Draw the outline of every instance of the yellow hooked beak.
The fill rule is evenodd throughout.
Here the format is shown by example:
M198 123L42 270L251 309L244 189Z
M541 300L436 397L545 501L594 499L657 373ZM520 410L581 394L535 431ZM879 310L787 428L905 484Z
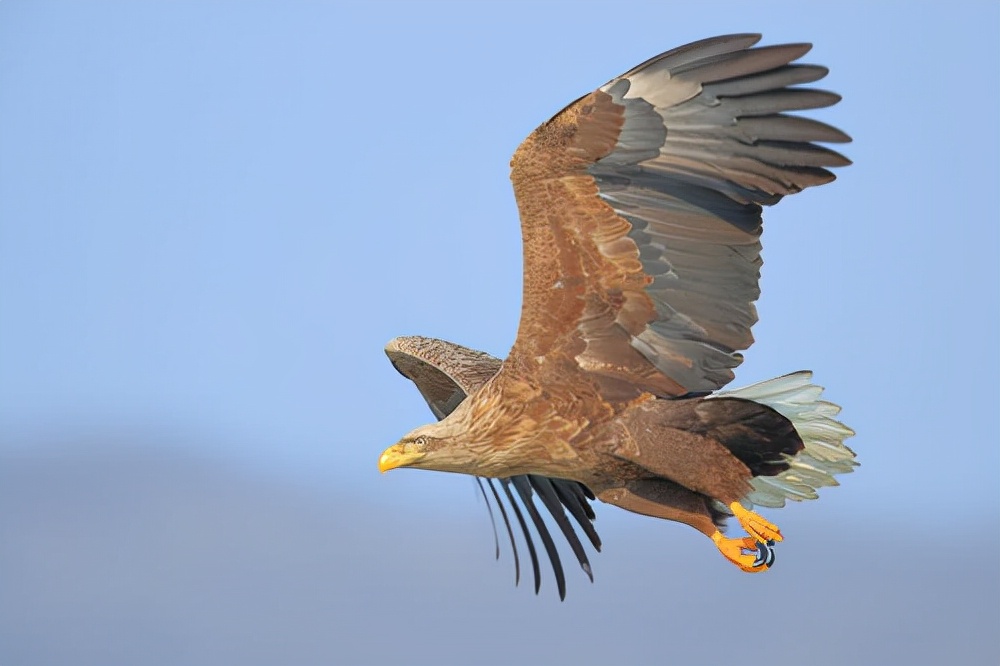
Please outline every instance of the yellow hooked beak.
M378 463L380 472L384 473L394 468L410 466L422 459L427 455L412 444L395 444L384 451L381 455Z

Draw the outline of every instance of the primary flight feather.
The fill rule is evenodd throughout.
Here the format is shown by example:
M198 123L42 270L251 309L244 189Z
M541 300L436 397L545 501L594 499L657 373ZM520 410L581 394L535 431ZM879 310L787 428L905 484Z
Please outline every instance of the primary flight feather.
M809 499L857 463L843 441L854 433L834 418L840 408L819 399L821 391L804 371L735 391L722 391L752 340L760 265L761 208L804 188L834 180L828 168L850 164L846 158L813 142L847 142L850 137L827 125L785 112L830 106L840 99L834 93L797 86L823 78L825 67L790 64L810 50L807 43L754 48L760 35L731 35L700 41L657 56L574 102L527 137L511 160L511 177L520 214L524 260L523 303L516 341L505 362L443 341L412 338L394 340L386 350L398 370L415 381L440 421L415 429L381 455L380 470L409 467L469 474L499 481L514 510L513 485L545 544L564 595L563 576L552 541L531 500L534 488L589 574L589 563L562 509L567 508L597 547L587 496L639 513L686 523L710 537L724 557L747 573L769 569L780 530L753 510L754 505L778 507L787 499ZM720 528L734 515L748 536L730 539ZM537 560L528 537L537 582Z

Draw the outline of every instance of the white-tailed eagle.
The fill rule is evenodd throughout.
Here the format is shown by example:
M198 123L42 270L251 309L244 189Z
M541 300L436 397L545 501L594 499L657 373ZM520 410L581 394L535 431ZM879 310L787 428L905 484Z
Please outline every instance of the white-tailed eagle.
M505 361L443 341L412 337L393 340L386 350L396 368L414 381L440 421L415 429L380 455L380 470L409 467L469 474L486 479L502 512L497 479L527 537L538 587L538 562L514 493L521 499L547 549L563 596L564 579L554 544L532 500L535 493L554 518L589 576L590 566L565 509L599 549L589 499L598 499L637 513L687 523L710 538L723 556L745 572L768 570L781 531L752 508L783 506L786 500L810 499L857 463L843 441L854 433L834 418L840 408L822 400L809 372L798 372L742 389L723 391L752 341L760 266L761 206L835 178L827 169L850 164L842 155L816 144L851 140L834 127L787 112L831 106L838 95L804 86L826 75L823 66L791 64L810 50L808 43L755 47L761 36L748 34L706 39L656 56L576 101L534 131L517 149L511 162L511 177L520 214L524 261L523 303L516 341ZM724 537L721 527L734 516L747 536Z

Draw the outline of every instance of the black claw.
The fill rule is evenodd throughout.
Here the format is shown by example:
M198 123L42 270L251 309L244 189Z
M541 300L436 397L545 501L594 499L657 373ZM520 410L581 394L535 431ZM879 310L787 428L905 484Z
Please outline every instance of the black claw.
M773 548L774 543L772 540L765 543L758 541L756 542L758 555L753 564L754 567L761 567L759 566L771 567L775 560L775 556Z

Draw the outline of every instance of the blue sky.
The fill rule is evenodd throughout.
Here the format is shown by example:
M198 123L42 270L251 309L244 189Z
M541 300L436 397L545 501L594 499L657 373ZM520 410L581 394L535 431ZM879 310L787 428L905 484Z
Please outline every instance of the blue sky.
M390 509L436 530L487 519L468 479L431 473L377 474L378 452L431 415L410 385L395 373L381 351L386 340L405 333L443 337L504 356L516 332L520 294L520 246L515 205L507 178L509 156L523 137L568 102L660 51L716 33L760 31L766 43L810 40L816 46L805 59L831 68L822 85L845 96L840 105L811 114L853 135L843 152L854 161L833 184L792 197L766 212L760 321L736 386L809 367L855 431L861 469L817 502L771 514L817 527L827 522L949 539L998 531L998 320L1000 316L1000 235L995 202L1000 174L1000 7L995 3L755 3L752 13L745 3L58 3L0 1L0 456L56 460L115 442L154 455L194 456L306 492L335 488L357 505ZM655 532L666 528L599 506L602 524ZM673 529L662 543L695 538ZM417 543L413 550L431 558L433 547Z

